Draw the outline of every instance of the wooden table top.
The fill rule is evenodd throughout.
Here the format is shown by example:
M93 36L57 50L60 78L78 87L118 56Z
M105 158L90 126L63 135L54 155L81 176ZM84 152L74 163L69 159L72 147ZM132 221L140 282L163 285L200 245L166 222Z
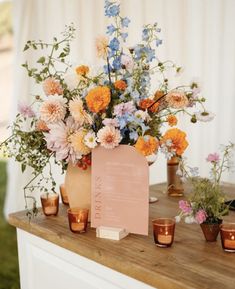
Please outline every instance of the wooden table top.
M199 288L224 289L235 288L235 254L223 252L219 236L217 242L209 243L205 241L204 237L199 225L195 224L186 224L182 222L176 225L175 238L174 242L171 248L162 248L156 247L153 240L151 220L157 217L172 217L176 215L178 211L178 204L179 198L170 198L164 192L167 185L159 184L151 187L151 196L157 196L159 199L158 203L150 204L150 222L149 237L131 234L120 241L116 241L104 239L96 238L95 229L89 228L87 233L78 235L73 233L69 230L68 222L66 213L67 207L61 204L59 213L57 217L46 217L41 213L29 223L24 211L9 215L9 223L14 226L53 243L99 263L126 275L134 278L159 289L182 289ZM231 197L235 198L235 186L229 185L225 189ZM235 222L235 212L230 211L230 215L225 217L224 221Z

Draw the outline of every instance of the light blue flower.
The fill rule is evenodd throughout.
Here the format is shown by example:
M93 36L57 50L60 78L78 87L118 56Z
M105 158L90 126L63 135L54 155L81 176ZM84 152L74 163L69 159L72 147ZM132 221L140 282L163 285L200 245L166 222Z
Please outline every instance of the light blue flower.
M121 67L121 58L120 57L116 57L113 61L112 65L114 66L112 67L116 70L119 70Z
M156 45L157 47L162 44L162 40L158 39L156 39Z
M121 36L124 42L125 42L128 36L128 33L121 33Z
M148 41L149 39L149 30L146 28L144 28L142 32L142 40L144 41Z
M134 130L130 132L129 135L130 139L136 141L138 138L138 133Z
M112 35L117 29L116 28L112 23L111 25L107 26L107 32L105 32L109 35Z
M144 47L143 49L146 56L146 60L147 62L151 62L155 57L155 50L149 47Z
M125 17L121 19L121 24L123 28L125 27L129 27L128 26L130 22L130 19L126 17Z
M135 59L138 60L142 57L143 53L143 46L141 45L137 45L134 47Z
M120 42L119 41L115 36L111 41L110 40L109 46L111 50L116 51L119 49Z
M105 16L112 17L118 16L120 12L120 8L119 5L113 5L113 3L112 3L108 1L107 1L105 5Z

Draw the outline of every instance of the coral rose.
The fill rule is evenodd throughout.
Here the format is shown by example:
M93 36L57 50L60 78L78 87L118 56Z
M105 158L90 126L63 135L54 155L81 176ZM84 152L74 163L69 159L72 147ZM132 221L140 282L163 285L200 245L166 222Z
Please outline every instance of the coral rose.
M156 138L149 135L145 135L147 136L140 136L137 141L135 145L135 147L139 152L145 156L148 156L153 154L154 153L155 153L159 146L159 143L157 139Z
M106 86L99 86L90 90L86 97L86 102L88 107L91 112L97 113L101 111L105 110L110 102L111 98L111 94L110 89Z

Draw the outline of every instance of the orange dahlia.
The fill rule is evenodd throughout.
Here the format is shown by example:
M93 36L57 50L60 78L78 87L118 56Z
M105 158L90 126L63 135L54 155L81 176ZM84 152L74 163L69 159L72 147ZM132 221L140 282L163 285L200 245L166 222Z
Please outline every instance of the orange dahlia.
M145 135L147 136L140 136L137 141L135 145L135 147L139 152L145 156L148 156L154 153L155 153L159 146L159 143L157 139L156 138L149 135Z
M167 121L169 126L173 126L177 125L178 120L177 119L175 115L170 115L167 117Z
M139 103L139 108L143 109L141 110L146 110L146 109L153 113L157 112L159 105L159 103L158 102L154 103L155 101L151 99L147 98L142 100Z
M166 143L167 141L171 141L172 143L171 147L169 148L172 150L174 150L177 155L180 156L184 153L185 149L188 147L188 143L186 139L186 133L176 128L171 128L173 129L169 129L163 136L161 140L161 143Z
M123 80L117 80L116 82L115 80L114 87L119 90L123 90L124 91L127 87L127 85L125 81Z
M84 65L83 65L76 67L76 69L75 69L77 74L83 76L87 75L89 72L89 67Z
M107 107L110 102L111 98L111 94L110 89L106 86L98 86L90 90L86 97L86 102L88 107L91 112L97 113L107 108Z

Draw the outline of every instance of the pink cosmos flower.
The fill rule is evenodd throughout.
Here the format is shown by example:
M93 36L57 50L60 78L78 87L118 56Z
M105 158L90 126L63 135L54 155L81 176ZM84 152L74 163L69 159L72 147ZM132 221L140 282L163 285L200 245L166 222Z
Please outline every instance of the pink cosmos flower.
M192 212L192 208L189 202L182 200L180 200L179 203L179 207L182 211L184 213L190 214Z
M22 102L18 103L18 110L22 116L26 117L30 117L30 118L35 116L35 114L31 107L28 105Z
M49 124L48 127L51 130L47 133L44 133L45 139L47 143L47 148L56 154L56 160L58 161L63 160L70 161L74 164L76 164L76 161L81 158L81 157L82 156L75 152L75 151L71 145L70 136L75 133L79 128L79 124L75 123L71 116L67 118L66 123L65 123L61 121L54 124Z
M206 159L208 162L215 162L215 163L219 162L220 158L219 154L215 153L211 154L210 153Z
M97 134L97 139L99 143L100 141L101 146L105 147L107 149L112 149L117 146L118 146L121 140L121 135L119 130L112 126L105 126L99 130Z
M127 113L131 114L132 113L134 112L136 108L135 107L133 101L130 101L125 103L121 103L119 104L114 106L114 115L119 116L121 116Z
M202 209L201 209L196 213L195 218L196 222L199 224L200 224L206 221L207 216L206 212Z
M118 122L116 118L113 119L109 118L105 118L102 122L105 126L109 126L118 127L119 126Z

